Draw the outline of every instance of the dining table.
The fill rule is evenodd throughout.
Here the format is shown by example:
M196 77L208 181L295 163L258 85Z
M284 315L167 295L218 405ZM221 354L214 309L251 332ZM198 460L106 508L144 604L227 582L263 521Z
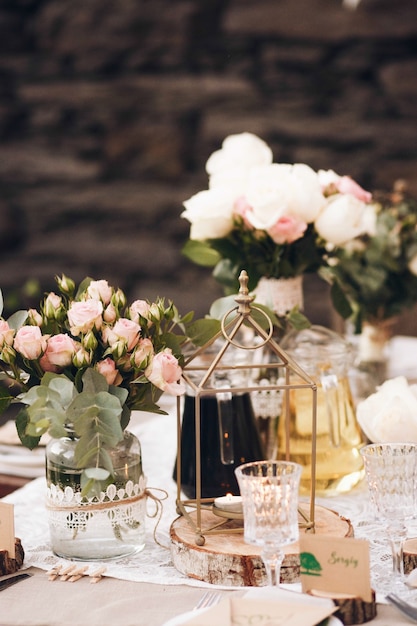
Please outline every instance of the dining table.
M0 626L160 626L181 624L175 618L193 609L205 591L215 589L223 596L239 596L244 594L249 588L215 585L189 577L177 570L173 563L170 542L170 527L178 516L176 503L177 486L172 476L177 452L176 400L164 395L161 404L164 414L134 412L128 428L138 436L142 448L143 466L147 479L147 489L154 496L147 501L146 540L145 548L137 554L100 563L89 563L89 567L105 567L105 572L97 584L91 584L91 578L84 576L75 582L63 581L58 577L51 581L50 571L59 564L67 566L70 562L55 556L50 548L48 523L45 502L46 481L42 470L35 471L28 482L3 498L1 502L13 504L16 537L20 538L25 554L23 565L19 572L26 572L32 575L19 583L0 591ZM375 517L370 503L366 484L364 480L351 491L337 496L316 498L316 503L330 509L351 522L355 537L367 539L370 547L371 579L377 600L377 616L371 621L376 626L394 626L412 623L403 616L378 593L378 581L389 573L392 566L390 547L382 526ZM404 375L411 380L417 377L417 338L395 337L392 341L388 377ZM409 537L417 537L417 520L411 520L409 527ZM40 468L43 461L38 450L34 454L32 466ZM300 583L283 585L297 592L301 592ZM7 471L1 465L2 456L0 450L0 473Z

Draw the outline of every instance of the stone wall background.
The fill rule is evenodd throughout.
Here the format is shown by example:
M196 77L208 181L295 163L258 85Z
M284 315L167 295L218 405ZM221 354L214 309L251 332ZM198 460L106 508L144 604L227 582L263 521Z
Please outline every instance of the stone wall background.
M53 275L64 273L78 280L87 275L106 279L126 290L129 298L164 296L174 299L182 311L193 309L203 315L220 292L209 271L190 264L180 253L188 234L188 223L181 219L182 201L206 186L205 161L228 134L250 130L271 144L276 161L305 162L315 168L331 168L354 177L367 189L390 188L397 177L408 179L410 190L417 195L417 3L413 0L362 0L356 11L349 11L337 0L90 0L1 0L0 11L0 286L5 294L24 300L22 287L30 278L38 281L43 291L54 287ZM327 324L335 322L324 286L315 278L306 283L306 309L313 321Z

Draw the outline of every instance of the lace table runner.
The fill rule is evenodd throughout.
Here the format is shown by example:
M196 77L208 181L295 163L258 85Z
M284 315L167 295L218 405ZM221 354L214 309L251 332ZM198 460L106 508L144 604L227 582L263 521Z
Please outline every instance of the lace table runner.
M156 530L156 542L154 538L155 518L147 519L147 537L145 549L139 554L105 562L106 575L121 579L170 585L213 586L189 578L177 571L171 561L169 531L173 520L177 517L175 504L176 486L172 476L176 455L176 420L171 405L164 408L171 411L170 415L156 415L145 413L135 413L129 428L139 437L142 447L144 469L148 479L148 489L164 489L169 497L162 502L163 508L162 516ZM45 505L46 484L44 478L37 478L21 489L7 496L4 501L14 504L16 535L21 538L25 553L25 567L33 566L47 570L64 561L52 554L49 543L49 533ZM369 511L366 485L362 483L352 492L343 496L317 500L317 504L333 510L351 521L354 528L355 537L369 540L371 552L371 567L373 587L378 592L378 581L389 574L392 562L389 543L384 534L383 525L376 522ZM148 514L153 515L156 504L152 499L148 499ZM409 536L417 536L417 522L410 526ZM91 567L98 568L100 564L94 562ZM155 490L155 497L160 494Z

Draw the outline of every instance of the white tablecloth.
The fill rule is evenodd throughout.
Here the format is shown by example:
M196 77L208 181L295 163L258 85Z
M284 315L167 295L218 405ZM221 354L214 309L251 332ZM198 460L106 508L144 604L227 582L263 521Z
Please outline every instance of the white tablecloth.
M172 404L168 400L165 408L170 410L170 414L165 416L145 413L137 413L133 416L130 428L140 439L142 446L144 469L147 476L149 488L160 488L168 491L168 498L163 501L163 514L156 533L158 544L154 539L155 519L147 519L147 538L145 550L136 555L106 562L106 575L125 580L171 585L210 586L202 582L186 577L175 569L172 563L170 552L169 530L172 522L177 516L175 504L176 494L176 485L172 478L172 473L176 455L176 421ZM52 554L49 544L49 533L44 503L45 483L44 478L38 478L7 497L3 500L14 504L15 512L16 536L20 537L25 550L25 567L33 566L46 570L63 561ZM391 561L389 545L381 526L372 521L372 515L368 509L368 496L366 486L363 482L354 490L348 494L332 498L317 498L317 504L328 507L351 521L354 528L355 536L369 539L371 546L371 562L374 589L378 590L378 579L387 574L391 566ZM149 514L155 511L155 503L149 499L148 504ZM413 525L410 530L410 535L417 536L417 528ZM94 567L100 566L95 562Z

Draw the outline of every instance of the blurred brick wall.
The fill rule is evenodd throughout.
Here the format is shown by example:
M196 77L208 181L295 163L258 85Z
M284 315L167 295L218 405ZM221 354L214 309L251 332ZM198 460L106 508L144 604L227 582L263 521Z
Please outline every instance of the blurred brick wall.
M355 12L344 8L340 0L90 0L1 0L0 11L0 287L7 293L31 278L39 279L42 289L53 288L53 276L63 272L78 280L88 274L124 287L130 298L163 295L174 299L182 310L194 309L202 315L220 292L209 271L191 265L179 252L188 235L188 224L180 218L183 200L206 186L205 161L228 133L252 131L271 144L276 161L305 162L315 168L331 168L354 177L366 188L389 188L398 176L408 179L412 191L417 194L417 3L413 0L363 0ZM332 315L324 287L316 280L306 283L307 311L315 322L331 323Z

